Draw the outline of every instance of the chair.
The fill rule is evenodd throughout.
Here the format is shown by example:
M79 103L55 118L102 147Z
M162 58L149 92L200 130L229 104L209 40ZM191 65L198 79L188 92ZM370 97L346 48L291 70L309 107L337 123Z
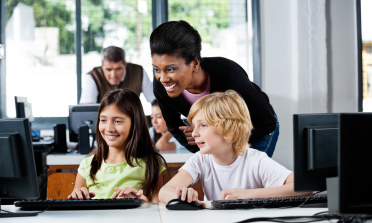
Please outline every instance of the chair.
M68 195L73 191L75 183L77 173L55 173L51 175L50 175L48 179L47 192L47 199L54 199L52 200L59 199L67 199Z

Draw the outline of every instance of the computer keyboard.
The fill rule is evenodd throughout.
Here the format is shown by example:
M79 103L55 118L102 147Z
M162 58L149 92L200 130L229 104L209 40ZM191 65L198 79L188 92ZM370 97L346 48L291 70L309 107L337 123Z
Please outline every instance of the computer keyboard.
M62 210L80 210L103 209L122 209L135 208L141 206L145 202L143 199L133 198L120 198L116 199L103 199L81 200L26 200L18 201L14 202L14 205L23 209L34 210L43 210L47 209Z
M242 209L263 208L267 208L290 207L296 207L300 205L306 207L327 207L327 194L316 194L318 195L306 196L279 197L262 198L250 199L228 200L215 200L210 203L214 208L221 209Z

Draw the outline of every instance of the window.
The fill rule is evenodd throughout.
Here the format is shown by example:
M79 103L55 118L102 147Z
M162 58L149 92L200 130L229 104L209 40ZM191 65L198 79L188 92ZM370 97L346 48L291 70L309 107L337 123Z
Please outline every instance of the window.
M152 81L153 78L152 63L149 44L149 38L152 31L151 0L131 0L121 1L123 0L97 1L82 1L82 11L81 15L82 23L82 46L83 50L82 55L82 85L84 86L85 75L94 68L101 65L101 58L100 53L103 48L110 46L115 46L123 48L126 54L126 61L141 65L145 70ZM151 115L151 104L147 102L142 93L140 98L146 115Z
M27 96L29 102L31 103L34 117L64 117L68 116L68 105L76 104L77 87L76 84L76 60L74 39L75 29L75 1L61 0L46 1L48 0L28 1L6 0L6 25L5 30L6 52L6 115L9 117L15 117L15 113L14 96Z
M363 99L363 112L372 112L372 22L371 24L372 18L370 12L372 9L372 2L368 0L361 0L361 21L362 43L362 77Z
M105 47L112 45L122 47L126 52L126 60L143 66L152 82L153 78L152 63L149 44L149 37L153 29L153 5L158 2L154 0L82 0L78 1L72 0L0 0L6 6L5 31L5 47L6 51L5 70L1 75L6 81L0 93L1 101L6 101L5 108L1 109L3 117L15 117L14 96L26 96L31 104L36 122L53 123L57 121L50 117L68 117L68 106L78 103L77 97L80 92L80 79L83 86L86 73L94 67L101 65L100 51ZM168 20L186 20L200 32L203 42L202 57L221 56L235 61L247 71L249 78L253 80L251 36L251 20L247 13L250 6L251 0L225 0L217 1L209 0L191 1L173 0L163 1L169 3L160 5L154 15L167 11L163 8L168 6ZM151 106L141 93L141 100L146 115L151 114ZM81 32L81 65L77 58L80 54L80 48L76 50L76 38L80 38ZM80 27L81 20L81 30L77 32L76 27ZM75 15L81 15L81 19L77 19ZM80 3L81 7L75 7Z

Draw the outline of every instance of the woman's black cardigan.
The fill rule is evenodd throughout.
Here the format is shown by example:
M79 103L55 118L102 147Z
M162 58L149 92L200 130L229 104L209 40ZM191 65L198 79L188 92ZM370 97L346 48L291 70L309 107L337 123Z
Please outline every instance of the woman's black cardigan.
M274 111L270 103L268 96L254 83L250 81L245 70L236 63L228 59L220 57L213 57L209 58L201 58L201 67L209 74L211 85L210 92L223 92L230 89L239 93L245 101L248 107L254 128L251 135L250 140L258 139L273 132L276 127L276 120L274 116ZM168 129L177 140L190 151L195 153L200 149L196 146L192 146L188 145L187 139L179 127L185 125L181 118L181 114L187 117L191 106L184 99L182 94L175 98L169 97L164 87L159 81L154 78L153 84L154 94L157 99L164 118L166 122ZM231 131L235 131L233 128Z

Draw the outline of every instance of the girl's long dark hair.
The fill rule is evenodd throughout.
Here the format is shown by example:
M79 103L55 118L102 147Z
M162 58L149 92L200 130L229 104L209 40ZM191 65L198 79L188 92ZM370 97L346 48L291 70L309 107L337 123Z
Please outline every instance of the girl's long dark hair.
M153 140L155 144L159 139L160 139L162 135L161 133L157 133L154 127L153 129L154 134L154 138ZM156 98L151 104L153 106L158 106L160 108L159 104Z
M109 150L109 148L106 142L101 135L99 129L99 118L102 110L108 106L113 104L125 114L131 118L131 123L132 123L128 137L128 141L125 151L125 158L129 166L134 167L133 160L139 165L138 159L142 159L146 164L146 181L144 187L142 188L145 196L149 197L152 193L157 185L161 165L166 166L166 162L160 154L156 152L149 134L147 124L142 105L138 96L132 91L125 89L119 89L107 93L102 100L99 108L97 120L96 131L97 150L95 152L91 163L90 176L95 184L95 175L100 168L103 161L107 159Z

